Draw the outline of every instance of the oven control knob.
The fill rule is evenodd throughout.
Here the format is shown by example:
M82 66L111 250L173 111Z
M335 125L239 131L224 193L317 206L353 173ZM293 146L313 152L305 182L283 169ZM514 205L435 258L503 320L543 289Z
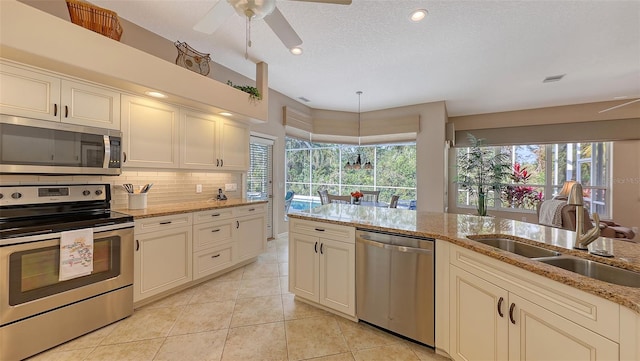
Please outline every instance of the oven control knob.
M103 191L99 189L95 191L95 194L98 196L102 195Z
M85 190L81 193L85 196L88 196L92 193L88 190Z
M18 192L13 192L15 193L12 193L11 197L14 199L20 199L22 196L22 194Z

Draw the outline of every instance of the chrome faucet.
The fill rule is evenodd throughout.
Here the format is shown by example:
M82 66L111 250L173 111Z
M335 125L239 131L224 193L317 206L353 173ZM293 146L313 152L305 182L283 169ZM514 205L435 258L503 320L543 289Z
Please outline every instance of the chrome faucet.
M599 225L600 221L597 213L593 213L593 217L596 225L585 233L582 235L585 220L584 219L584 205L583 190L580 183L575 183L572 187L569 194L567 202L568 205L574 205L576 213L576 226L574 248L584 250L586 250L588 245L600 237L600 230Z

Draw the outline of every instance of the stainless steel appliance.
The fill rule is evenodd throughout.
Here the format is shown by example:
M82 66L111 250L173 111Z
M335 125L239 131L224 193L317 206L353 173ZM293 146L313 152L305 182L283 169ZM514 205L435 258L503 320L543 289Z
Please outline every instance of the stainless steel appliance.
M434 239L417 238L381 232L358 230L356 234L356 304L357 315L359 319L430 346L435 346L434 301Z
M43 174L75 174L98 175L121 175L121 145L122 135L120 131L90 127L4 115L0 115L0 173Z
M110 210L110 186L106 184L70 185L0 186L0 279L0 360L15 360L25 358L128 316L133 313L133 217ZM81 229L93 229L93 271L88 275L59 281L61 232Z

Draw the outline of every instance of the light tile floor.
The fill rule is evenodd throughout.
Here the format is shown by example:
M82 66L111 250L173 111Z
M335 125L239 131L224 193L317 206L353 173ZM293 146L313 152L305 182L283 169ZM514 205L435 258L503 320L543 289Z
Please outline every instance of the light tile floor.
M131 360L210 360L214 361L293 360L340 361L373 360L419 360L442 361L447 359L435 354L432 349L397 337L365 324L353 322L295 300L294 295L288 292L288 238L279 238L268 242L268 250L253 263L214 279L135 310L131 317L100 329L35 356L30 360L106 360L110 361Z

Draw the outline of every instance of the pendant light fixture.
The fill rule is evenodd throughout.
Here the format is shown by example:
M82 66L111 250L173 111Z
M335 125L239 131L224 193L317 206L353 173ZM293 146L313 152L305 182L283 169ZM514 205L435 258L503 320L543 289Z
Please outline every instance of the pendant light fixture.
M353 169L358 170L362 169L369 170L373 169L371 162L367 162L363 165L362 162L360 153L358 153L356 161L352 164L348 161L345 166L345 170L349 170ZM362 91L357 91L356 93L358 96L358 146L360 149L361 143L361 136L360 138L361 130L361 99Z

